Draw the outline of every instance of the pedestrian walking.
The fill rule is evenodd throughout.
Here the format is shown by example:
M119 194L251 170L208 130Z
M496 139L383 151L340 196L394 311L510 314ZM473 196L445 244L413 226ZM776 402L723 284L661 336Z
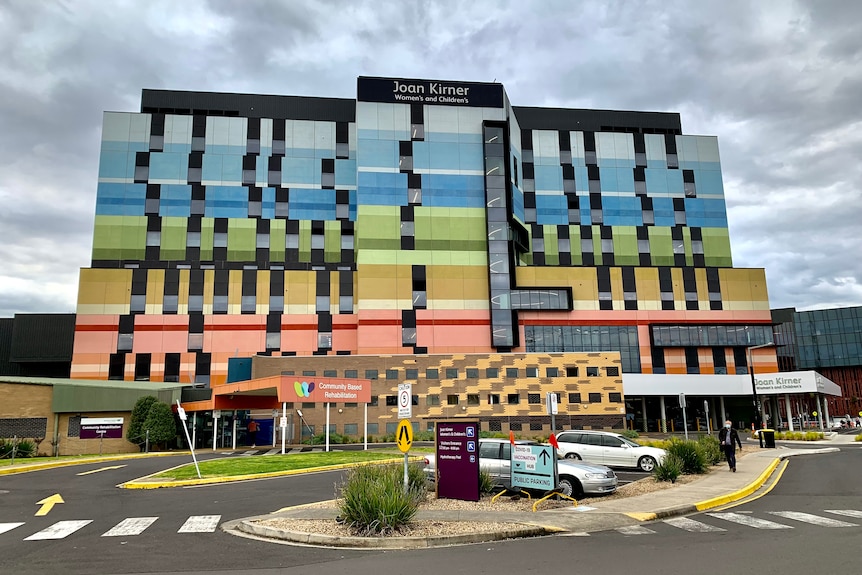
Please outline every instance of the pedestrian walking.
M741 452L742 446L737 430L733 428L731 420L727 420L722 428L719 432L719 439L720 445L724 452L731 471L736 473L736 457L735 455L736 445L738 445Z
M251 447L256 447L256 436L258 429L258 423L252 419L247 425L248 432L251 443Z

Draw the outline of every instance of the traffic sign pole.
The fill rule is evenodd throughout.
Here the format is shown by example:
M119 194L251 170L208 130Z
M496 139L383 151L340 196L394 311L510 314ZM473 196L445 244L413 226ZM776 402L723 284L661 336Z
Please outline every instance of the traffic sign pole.
M404 454L404 475L403 479L404 485L404 491L407 495L409 488L408 461L408 453L412 444L413 436L412 423L407 419L402 419L399 424L396 434L396 442L398 447Z

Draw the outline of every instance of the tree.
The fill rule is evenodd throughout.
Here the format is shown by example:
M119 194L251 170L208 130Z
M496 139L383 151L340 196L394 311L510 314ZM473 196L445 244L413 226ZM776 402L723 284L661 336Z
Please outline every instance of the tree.
M170 405L160 402L156 402L151 405L146 419L143 424L143 429L149 432L150 442L154 444L164 444L176 439L177 435L177 428L173 412Z
M145 438L146 434L143 426L152 405L159 402L155 396L143 396L137 400L132 410L130 423L128 428L126 436L130 442L143 446L145 442Z

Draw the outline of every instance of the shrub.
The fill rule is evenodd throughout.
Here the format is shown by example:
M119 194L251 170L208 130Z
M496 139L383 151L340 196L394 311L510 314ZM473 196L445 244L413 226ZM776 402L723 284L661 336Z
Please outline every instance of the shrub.
M14 449L16 458L25 458L34 457L36 454L36 444L32 441L22 439L17 441L17 443L11 439L0 439L0 459L8 458L11 459L13 454L13 447Z
M363 536L378 534L395 533L415 516L419 504L426 494L424 474L421 468L414 466L408 466L408 489L405 494L403 482L403 467L398 465L375 466L367 465L354 468L349 471L344 483L341 487L340 512L342 520L357 533Z
M657 481L669 481L674 484L683 471L683 462L675 453L668 453L664 460L653 469L653 475Z
M149 429L149 439L151 444L165 444L176 439L177 435L177 428L174 416L171 408L168 404L157 401L151 405L146 418L142 426L145 433Z
M138 444L142 446L145 444L145 432L144 423L149 413L151 406L159 401L155 396L145 396L139 398L136 402L131 413L130 422L126 434L126 438L132 443Z
M480 430L479 435L480 438L491 438L506 439L510 436L500 431L488 431Z
M653 440L638 438L637 442L639 445L658 448L667 450L668 446L670 445L670 441L666 440Z
M637 431L629 429L626 429L620 434L627 438L631 439L635 439L639 437L639 435Z
M804 438L805 441L813 441L822 440L825 435L821 432L812 432L810 431L805 433Z
M857 434L854 439L858 442L862 442L862 434Z
M491 493L495 491L496 483L488 470L480 468L479 477L479 488L480 494L487 494Z
M697 442L689 440L680 440L672 439L666 449L668 453L676 455L680 460L682 464L682 471L686 474L701 474L706 472L707 466L705 456L699 448Z
M428 430L424 431L415 432L413 440L415 442L421 441L423 442L434 441L434 431Z
M705 462L709 465L717 465L721 460L722 456L722 452L717 438L709 435L701 435L696 442L704 457Z

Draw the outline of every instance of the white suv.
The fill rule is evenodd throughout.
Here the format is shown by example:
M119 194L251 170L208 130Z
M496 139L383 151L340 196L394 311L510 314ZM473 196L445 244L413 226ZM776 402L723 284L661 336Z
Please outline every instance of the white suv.
M663 449L642 446L617 433L601 431L572 430L560 432L556 437L559 445L557 452L559 457L580 460L587 462L605 465L611 467L634 467L647 472L651 472L655 466L663 461L666 453Z

